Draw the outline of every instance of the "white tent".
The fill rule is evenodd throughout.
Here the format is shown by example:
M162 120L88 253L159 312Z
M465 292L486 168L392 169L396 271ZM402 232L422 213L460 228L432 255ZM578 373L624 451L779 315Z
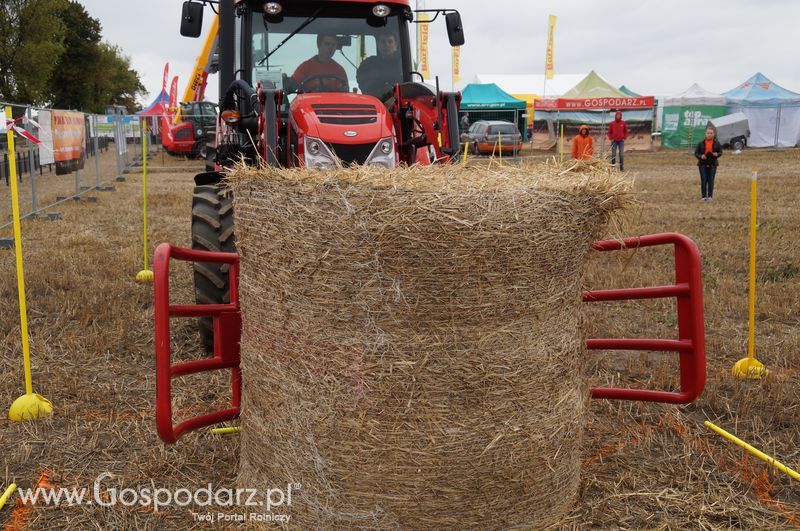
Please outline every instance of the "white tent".
M666 107L671 106L700 106L705 105L718 106L722 106L726 105L726 99L723 95L714 93L706 90L696 83L685 91L677 95L665 97L663 105Z

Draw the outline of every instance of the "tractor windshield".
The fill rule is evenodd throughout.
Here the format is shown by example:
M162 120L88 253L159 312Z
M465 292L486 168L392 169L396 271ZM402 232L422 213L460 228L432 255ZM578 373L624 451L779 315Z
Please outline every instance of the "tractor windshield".
M341 8L322 6L310 13L294 16L290 14L274 19L260 13L254 13L252 19L252 44L251 48L252 82L281 87L288 93L315 92L358 92L380 97L393 89L395 83L404 82L404 59L407 55L407 39L401 39L401 31L406 27L400 13L390 15L384 19L378 19L372 15L370 9L353 9L343 12Z

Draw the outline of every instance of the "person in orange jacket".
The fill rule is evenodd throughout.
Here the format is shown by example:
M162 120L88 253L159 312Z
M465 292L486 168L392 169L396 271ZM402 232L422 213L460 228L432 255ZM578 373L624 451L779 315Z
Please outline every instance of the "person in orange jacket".
M593 154L593 142L592 138L589 134L589 129L588 125L580 125L579 132L574 138L572 144L572 158L578 160L586 160L591 158Z

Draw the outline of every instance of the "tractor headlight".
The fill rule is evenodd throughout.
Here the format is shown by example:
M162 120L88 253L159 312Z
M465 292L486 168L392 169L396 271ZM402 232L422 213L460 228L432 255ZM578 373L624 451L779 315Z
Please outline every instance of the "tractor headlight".
M319 139L307 135L304 140L305 144L304 159L306 167L310 168L327 169L334 169L342 166L325 143Z
M365 164L369 164L391 168L395 167L397 164L395 153L395 145L393 137L388 137L380 140L375 146L365 162Z
M264 12L269 15L279 15L283 9L281 4L277 2L266 2L264 5Z
M373 15L379 18L383 18L387 17L390 13L390 8L383 4L376 4L372 9Z

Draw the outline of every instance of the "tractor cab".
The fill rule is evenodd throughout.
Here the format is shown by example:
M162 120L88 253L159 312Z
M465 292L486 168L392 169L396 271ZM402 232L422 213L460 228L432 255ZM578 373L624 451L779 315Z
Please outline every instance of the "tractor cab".
M218 163L223 168L228 160L264 160L273 165L330 168L356 163L392 167L403 161L429 163L452 156L459 148L457 121L458 94L440 92L414 71L408 27L416 22L408 0L379 4L362 0L258 2L239 0L228 7L232 16L225 17L226 2L220 3L220 73L235 72L229 83L221 78L221 129L218 135ZM428 24L444 13L451 45L464 44L459 12L451 10L430 10L436 14ZM184 9L182 33L190 34L202 11L199 3L188 2ZM232 45L233 53L225 53Z

